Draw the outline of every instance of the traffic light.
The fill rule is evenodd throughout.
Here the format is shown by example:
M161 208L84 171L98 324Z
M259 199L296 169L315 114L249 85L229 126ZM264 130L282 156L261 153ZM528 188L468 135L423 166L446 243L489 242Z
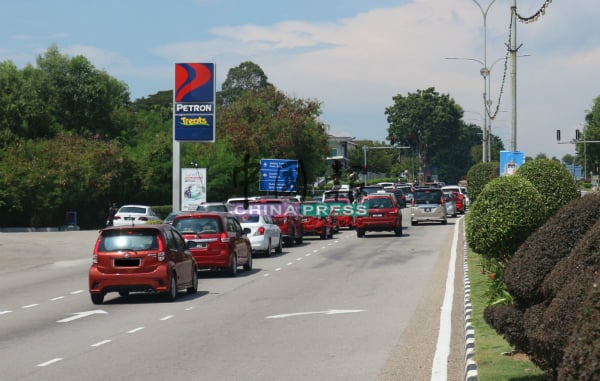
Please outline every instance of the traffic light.
M395 144L395 136L392 135L389 137L390 143L393 147Z
M576 129L575 134L575 136L576 140L580 140L580 133L579 129Z
M557 141L560 141L561 139L561 132L560 130L556 130L556 137Z
M341 165L339 161L338 160L334 160L332 164L332 167L334 174L340 174L341 172Z

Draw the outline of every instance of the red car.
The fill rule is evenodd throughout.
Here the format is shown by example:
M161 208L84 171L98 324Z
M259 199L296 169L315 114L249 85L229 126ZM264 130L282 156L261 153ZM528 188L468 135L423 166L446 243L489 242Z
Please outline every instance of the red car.
M251 230L247 228L243 229L235 216L228 212L196 212L192 213L176 216L172 224L183 236L196 262L199 269L226 270L232 276L237 276L238 267L243 265L244 270L248 271L252 270L252 255L251 244L247 235Z
M451 193L455 202L456 208L458 213L460 214L464 214L465 212L466 207L465 203L464 196L461 192L457 192L453 191Z
M332 238L335 229L334 224L334 218L336 217L332 214L328 216L324 216L308 215L302 216L302 231L305 236L314 235L318 236L322 239ZM313 204L317 205L321 203L308 201L303 204Z
M355 217L351 216L337 214L336 218L338 227L345 227L353 230L355 223ZM351 201L347 198L340 198L336 199L325 199L323 203L337 205L341 207L345 205L350 205Z
M357 217L356 226L357 237L361 238L365 236L365 231L393 231L397 237L402 235L402 215L399 207L393 194L385 193L373 193L363 197L360 202L368 208L368 216L361 216Z
M292 246L296 243L302 243L303 239L302 222L299 210L299 203L287 199L271 198L263 198L265 199L250 200L248 206L248 210L256 214L266 214L270 216L275 224L279 226L285 245Z
M177 230L166 224L159 225L131 225L115 227L109 227L101 230L95 245L93 255L93 262L89 270L89 290L92 302L96 304L102 304L106 294L110 292L117 292L122 296L126 296L133 291L148 291L162 293L170 300L175 300L178 290L186 288L188 293L196 293L198 285L197 270L196 263L183 238Z

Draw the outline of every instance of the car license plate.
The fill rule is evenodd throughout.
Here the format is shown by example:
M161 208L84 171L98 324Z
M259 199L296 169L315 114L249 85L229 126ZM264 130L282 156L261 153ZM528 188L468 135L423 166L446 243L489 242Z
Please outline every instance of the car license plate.
M425 208L425 212L431 212L431 208Z
M207 247L207 243L205 242L203 242L199 244L198 247L202 248L206 248Z
M373 214L373 217L383 217L383 214Z

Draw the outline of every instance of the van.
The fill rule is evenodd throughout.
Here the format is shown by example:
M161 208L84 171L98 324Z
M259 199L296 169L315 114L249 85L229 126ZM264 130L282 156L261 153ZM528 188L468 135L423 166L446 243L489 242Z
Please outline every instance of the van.
M417 225L421 222L440 222L443 224L447 224L447 211L446 211L444 195L442 189L438 188L415 188L413 195L413 199L411 205L411 225Z

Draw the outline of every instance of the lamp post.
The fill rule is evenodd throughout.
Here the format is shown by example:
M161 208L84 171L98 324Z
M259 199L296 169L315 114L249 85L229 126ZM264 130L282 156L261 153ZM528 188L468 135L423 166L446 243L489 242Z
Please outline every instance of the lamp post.
M483 116L482 143L482 161L486 162L490 160L490 155L489 151L490 147L489 139L488 116L488 108L491 101L488 96L489 80L489 75L494 64L501 60L502 58L497 59L489 69L484 61L472 58L454 57L446 57L446 59L455 60L467 60L476 62L482 65L482 68L480 70L480 74L482 75L484 87L483 96L483 107L484 105Z

